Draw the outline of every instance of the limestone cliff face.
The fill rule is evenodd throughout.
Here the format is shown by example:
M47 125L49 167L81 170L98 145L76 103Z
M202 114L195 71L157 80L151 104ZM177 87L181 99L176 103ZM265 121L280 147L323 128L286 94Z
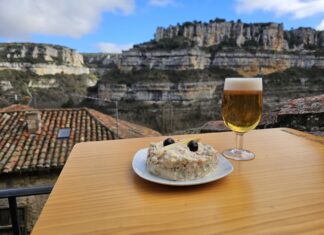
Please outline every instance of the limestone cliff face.
M122 53L119 58L116 66L125 71L130 71L134 69L146 69L169 70L179 70L206 69L215 66L223 68L229 68L238 72L242 75L251 76L259 74L269 74L275 72L282 71L289 68L295 67L309 69L307 68L315 67L324 68L324 55L318 55L311 53L286 53L282 52L272 53L266 51L252 52L242 50L226 51L221 51L214 53L209 52L206 50L196 47L194 48L182 49L169 51L157 50L149 51L145 51L135 48Z
M84 53L83 56L84 61L89 67L94 68L100 68L104 67L115 66L119 62L121 55L122 54L110 53Z
M220 67L224 67L233 69L239 72L240 74L248 76L253 76L259 74L268 74L285 70L293 67L300 68L308 69L313 67L324 68L324 56L318 56L311 54L296 54L274 53L259 52L253 53L243 52L220 52L222 53L217 53L211 62L211 65Z
M208 120L216 120L221 119L221 102L223 91L224 79L215 79L211 81L181 82L146 81L123 84L101 81L98 84L98 97L102 100L119 101L119 114L125 119L145 124L164 133L169 133L170 131L179 130L201 125ZM295 74L301 73L297 76L290 72L283 72L285 79L277 75L266 75L263 77L264 91L264 98L263 102L264 112L268 112L280 107L290 99L312 95L323 94L324 86L322 72L323 70L308 72L304 73L306 70L297 69ZM100 105L111 113L115 113L115 105L103 101Z
M162 82L138 82L130 85L122 84L112 84L100 82L98 86L98 98L106 100L119 100L118 105L120 117L131 121L145 124L164 133L168 133L178 129L188 128L200 124L201 120L211 119L214 114L214 110L220 100L220 93L222 81L204 82L184 82L180 83ZM111 113L115 113L115 106L109 106L108 102L98 104L103 106L105 110Z
M8 62L0 62L0 70L11 69L21 71L30 71L35 73L38 75L44 75L51 74L51 75L63 73L66 74L75 74L73 75L89 74L89 68L85 67L78 67L67 65L59 65L53 64L39 63L35 64L31 63L27 63L21 62L23 63L16 62L12 63Z
M123 52L120 59L119 67L123 70L142 69L140 68L151 69L156 69L167 70L171 69L179 70L198 69L202 69L206 68L210 66L211 59L211 54L197 48L193 48L183 49L168 51L163 50L143 51L139 50L135 48L128 51Z
M4 69L27 70L34 72L39 75L50 74L62 73L71 74L85 74L89 73L89 68L84 67L83 56L75 51L71 49L64 47L60 46L43 44L23 43L0 43L0 69Z
M164 39L169 39L179 37L184 37L194 42L201 47L208 47L222 44L228 44L235 45L239 47L252 46L262 50L280 51L308 49L324 48L324 31L317 31L311 28L301 28L284 31L283 24L281 23L259 23L247 24L239 21L235 22L231 21L227 22L221 19L216 19L208 23L196 22L188 22L181 25L171 26L167 28L158 27L155 34L155 40L160 41Z
M189 23L185 23L181 25L171 26L167 28L163 28L161 27L157 28L155 35L155 40L159 41L163 39L168 39L182 36L196 42L197 45L201 47L207 47L221 44L223 42L229 42L235 44L240 47L247 43L252 43L259 44L261 49L269 50L280 51L286 48L284 37L284 33L283 24L271 23L265 23L247 24L239 22L227 22L223 20L217 20L206 23L197 22Z
M285 32L284 36L289 48L287 49L295 51L306 50L313 50L317 49L324 48L324 31L316 31L315 29L309 28L300 28L291 30Z
M117 84L99 83L98 88L98 95L101 99L106 100L131 101L138 101L150 103L158 103L163 104L169 102L175 102L188 103L196 101L210 100L215 98L217 86L221 87L223 83L222 81L209 81L207 82L185 82L181 83L161 82L143 82L135 83L129 86L125 84Z
M119 66L120 62L121 54L111 53L85 53L83 54L84 62L88 68L89 66L90 73L97 74L101 77L106 72Z
M106 71L112 68L118 68L124 71L147 69L168 70L181 70L204 69L214 66L233 69L245 76L252 76L260 74L264 75L294 67L307 69L313 67L324 68L324 31L317 31L311 28L301 28L284 31L283 24L273 23L262 23L248 24L240 22L227 22L223 20L217 19L208 23L194 22L188 22L181 25L171 26L167 28L157 28L155 35L155 39L149 42L137 45L133 48L118 55L104 55L100 54L86 56L86 64L94 71L102 74Z

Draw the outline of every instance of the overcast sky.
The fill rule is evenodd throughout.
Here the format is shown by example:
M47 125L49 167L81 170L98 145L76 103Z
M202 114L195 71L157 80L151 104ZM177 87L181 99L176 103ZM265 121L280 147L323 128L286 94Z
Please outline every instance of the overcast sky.
M244 22L283 22L286 29L295 28L302 26L315 28L319 30L324 30L324 0L0 0L0 42L38 42L64 45L76 49L81 52L119 52L126 49L137 43L147 41L153 38L156 27L196 20L201 21L208 21L217 17L232 20L240 19Z

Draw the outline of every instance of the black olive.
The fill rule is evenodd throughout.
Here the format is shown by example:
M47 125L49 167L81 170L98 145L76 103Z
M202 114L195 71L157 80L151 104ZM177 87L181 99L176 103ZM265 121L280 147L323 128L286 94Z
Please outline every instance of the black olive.
M194 152L198 151L198 142L194 141L196 140L191 140L187 145L190 150L190 151Z
M175 143L175 142L172 138L168 138L164 140L163 145L164 146L165 146Z

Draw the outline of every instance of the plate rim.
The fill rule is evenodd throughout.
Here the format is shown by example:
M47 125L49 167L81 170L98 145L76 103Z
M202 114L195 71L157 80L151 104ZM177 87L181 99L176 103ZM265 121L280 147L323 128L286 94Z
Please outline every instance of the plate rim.
M216 175L216 177L210 177L210 174L204 177L195 180L185 181L175 181L162 178L152 174L148 171L147 170L146 165L144 168L146 173L152 177L147 177L143 174L140 172L142 172L136 165L136 161L141 158L141 152L148 151L148 148L143 148L141 149L140 149L134 154L132 162L132 168L136 175L143 179L148 181L151 182L164 185L175 186L188 186L204 184L219 180L225 177L233 172L234 168L230 161L225 158L222 154L218 153L218 157L219 157L218 161L222 161L230 167L230 169L222 174L220 175Z

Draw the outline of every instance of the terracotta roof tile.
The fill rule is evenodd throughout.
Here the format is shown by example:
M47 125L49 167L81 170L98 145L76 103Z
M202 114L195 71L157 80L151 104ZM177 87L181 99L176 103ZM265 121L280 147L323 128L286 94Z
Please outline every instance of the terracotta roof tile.
M49 109L39 110L41 114L41 120L42 126L40 131L34 135L28 134L27 125L25 121L25 109L22 111L4 111L0 112L0 173L11 173L15 172L39 170L40 169L62 167L65 163L70 152L76 143L84 141L96 141L114 139L114 133L110 130L109 126L105 125L90 114L87 109ZM59 128L67 128L71 128L70 137L67 139L57 139Z
M10 112L15 111L30 110L34 108L31 107L26 105L14 104L12 105L11 105L7 107L2 108L1 107L0 112Z
M121 138L135 138L151 136L160 136L162 135L158 132L152 129L139 125L132 123L119 119L118 132L118 136ZM109 126L114 133L117 133L116 120L116 119L110 116L104 114L92 109L87 109L92 116L97 119L103 124Z
M282 107L279 113L279 116L284 115L304 114L317 113L323 113L324 111L324 94L316 96L308 97L307 97L289 100L287 104Z

